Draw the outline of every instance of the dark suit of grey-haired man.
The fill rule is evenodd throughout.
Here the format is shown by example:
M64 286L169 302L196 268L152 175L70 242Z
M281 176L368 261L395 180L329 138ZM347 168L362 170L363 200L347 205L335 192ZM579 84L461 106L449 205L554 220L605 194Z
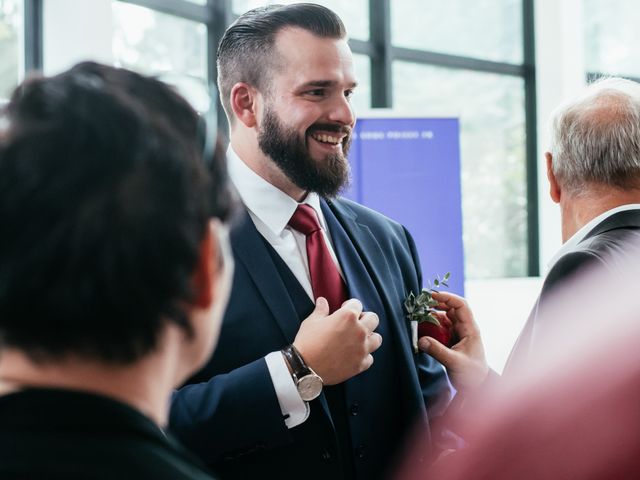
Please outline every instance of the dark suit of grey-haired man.
M593 268L601 268L614 275L640 254L640 84L620 78L608 78L589 85L579 97L558 107L551 119L551 146L545 156L551 199L561 207L563 245L551 262L541 293L505 367L504 375L511 375L528 365L533 352L545 350L543 339L548 337L558 319L543 316L545 305L554 292L570 283L581 272ZM421 339L421 347L447 367L450 378L459 391L472 391L492 376L487 366L479 333L471 312L462 298L442 293L437 298L445 303L459 335L463 340L454 351L431 339ZM575 302L593 302L596 309L603 309L601 300L595 292L592 298L576 298ZM566 304L567 316L571 316L572 302Z

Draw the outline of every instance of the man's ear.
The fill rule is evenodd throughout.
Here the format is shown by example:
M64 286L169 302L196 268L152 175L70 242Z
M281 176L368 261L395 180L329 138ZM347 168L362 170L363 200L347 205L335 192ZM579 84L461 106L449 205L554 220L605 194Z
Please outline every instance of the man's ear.
M553 202L559 203L561 198L561 189L553 170L552 154L549 152L545 152L546 165L547 169L547 176L549 183L550 192L550 196Z
M256 110L258 93L254 88L247 84L242 82L234 84L230 94L230 104L236 118L247 127L251 128L255 126L257 122L257 108Z
M192 276L192 283L194 295L192 303L194 307L205 309L210 307L214 300L214 289L217 279L217 269L219 250L213 230L215 227L210 223L205 231L204 236L200 243L198 257Z

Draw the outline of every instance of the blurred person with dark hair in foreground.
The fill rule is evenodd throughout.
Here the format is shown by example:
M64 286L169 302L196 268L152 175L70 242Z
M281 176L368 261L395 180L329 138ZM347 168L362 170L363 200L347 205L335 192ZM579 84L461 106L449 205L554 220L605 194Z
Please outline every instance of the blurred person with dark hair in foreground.
M198 115L184 99L162 82L129 71L85 62L57 76L28 79L14 93L7 107L0 138L0 427L0 478L112 478L201 479L211 478L195 458L160 430L166 424L171 391L206 361L215 345L230 286L232 259L226 256L226 221L232 208L223 157L209 158L209 172L202 157Z

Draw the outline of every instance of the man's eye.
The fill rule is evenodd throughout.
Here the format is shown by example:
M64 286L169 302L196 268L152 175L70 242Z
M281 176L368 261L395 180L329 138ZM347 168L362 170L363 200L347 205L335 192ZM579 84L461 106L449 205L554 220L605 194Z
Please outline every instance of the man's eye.
M324 89L313 89L313 90L306 91L308 95L320 97L325 95L325 93Z
M344 96L349 99L353 97L354 91L352 90L347 90L344 92Z

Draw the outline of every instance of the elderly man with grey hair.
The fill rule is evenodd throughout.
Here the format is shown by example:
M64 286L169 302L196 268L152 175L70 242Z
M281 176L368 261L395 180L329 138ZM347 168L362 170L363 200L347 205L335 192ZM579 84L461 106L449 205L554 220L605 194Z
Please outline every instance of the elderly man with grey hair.
M637 298L630 298L638 281L638 262L640 258L640 83L610 77L589 85L579 97L559 107L551 117L551 146L545 155L551 199L560 205L563 244L551 262L540 296L511 354L501 380L487 366L478 329L465 299L446 293L433 294L454 325L461 341L449 349L429 337L421 340L420 347L444 364L459 393L448 410L447 427L465 439L469 447L436 463L430 470L419 461L426 449L419 445L397 478L403 480L434 478L445 480L476 478L509 479L565 478L582 479L635 478L638 468L636 420L637 414L638 370L633 356L638 334ZM601 353L613 344L617 352L615 359Z
M552 260L539 297L505 367L504 375L510 376L528 365L534 353L545 350L544 340L562 318L543 315L548 300L559 289L567 285L581 272L587 269L600 268L616 275L634 258L640 258L640 84L620 78L607 78L589 85L579 97L558 107L551 118L551 147L545 154L551 199L561 208L562 235L563 245ZM480 335L472 314L464 299L448 293L436 293L435 298L441 302L440 308L449 316L461 341L450 349L431 338L420 339L420 347L443 364L456 388L463 393L487 384L487 378L492 376L485 359ZM575 302L593 302L593 309L606 310L606 301L594 292L590 298L575 298ZM569 319L576 304L566 303L566 314Z

